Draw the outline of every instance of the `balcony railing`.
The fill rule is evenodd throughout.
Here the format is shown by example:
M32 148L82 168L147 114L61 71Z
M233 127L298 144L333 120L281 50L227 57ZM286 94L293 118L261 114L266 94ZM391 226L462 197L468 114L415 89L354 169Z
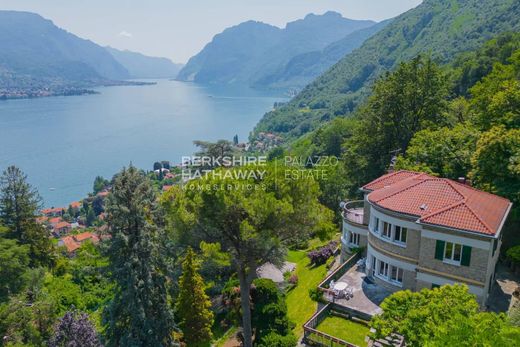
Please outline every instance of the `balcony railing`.
M363 200L359 200L357 201L352 201L346 202L343 208L343 216L345 220L355 223L360 224L365 224L363 223L364 211L364 202Z

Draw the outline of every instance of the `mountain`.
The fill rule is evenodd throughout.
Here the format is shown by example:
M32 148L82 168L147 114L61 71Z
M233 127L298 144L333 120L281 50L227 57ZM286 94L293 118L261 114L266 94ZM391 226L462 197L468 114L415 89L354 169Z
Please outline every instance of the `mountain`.
M458 53L477 49L487 40L499 33L520 30L520 0L425 0L422 4L400 15L384 28L365 42L362 46L346 56L322 75L306 87L286 105L265 115L257 125L252 136L261 132L273 132L289 138L295 138L316 128L321 124L335 117L350 114L368 94L372 82L383 73L396 67L400 62L408 60L419 54L431 54L439 63L446 63Z
M128 71L122 66L103 48L88 40L82 39L54 25L51 21L33 13L13 11L0 11L0 65L2 69L17 74L45 78L61 78L66 80L91 79L123 79L129 76Z
M354 20L343 18L340 14L333 12L328 12L322 15L309 14L303 19L288 23L283 29L260 22L248 21L227 29L215 36L211 42L204 47L202 51L193 57L189 61L179 74L178 79L186 81L194 81L203 83L226 84L243 84L258 87L268 87L269 80L265 77L276 73L294 57L301 54L314 51L320 51L330 44L357 30L373 26L375 22L367 20Z
M346 55L362 45L366 40L388 25L392 21L389 19L373 25L353 32L347 35L343 38L330 44L320 51L313 51L300 54L290 59L288 63L280 67L280 69L274 73L266 76L261 80L256 83L260 86L267 86L273 89L298 88L302 88L315 78L320 75Z
M106 47L107 51L128 71L131 78L175 78L183 66L182 64L176 64L167 58L153 57L147 56L140 53L133 52L126 50L122 51L111 47Z

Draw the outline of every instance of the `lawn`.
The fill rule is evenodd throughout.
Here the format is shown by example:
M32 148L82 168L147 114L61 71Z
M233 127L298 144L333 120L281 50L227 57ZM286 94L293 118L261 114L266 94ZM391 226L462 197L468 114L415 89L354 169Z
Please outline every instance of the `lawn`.
M303 331L303 325L316 311L317 307L317 303L311 300L309 296L309 289L314 288L325 278L327 271L325 265L314 267L309 267L309 259L306 255L307 251L289 251L287 261L296 263L296 273L298 277L298 285L287 294L286 303L287 301L289 319L296 324L294 332L298 337L302 335Z
M341 339L356 345L361 346L367 346L365 339L369 332L369 329L366 325L349 320L339 317L333 316L329 316L320 323L316 329L320 331Z

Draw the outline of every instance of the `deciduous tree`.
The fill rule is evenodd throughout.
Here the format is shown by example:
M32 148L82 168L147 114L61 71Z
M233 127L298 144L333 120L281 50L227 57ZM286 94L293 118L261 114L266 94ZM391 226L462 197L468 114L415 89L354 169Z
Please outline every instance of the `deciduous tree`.
M220 243L223 250L231 254L240 284L244 346L250 347L252 343L251 310L249 297L251 282L255 276L256 269L265 262L280 264L288 244L297 240L308 238L310 234L324 227L329 230L332 213L318 203L319 189L317 184L309 175L298 179L285 179L283 167L252 167L248 166L229 169L220 169L201 179L190 181L184 188L174 187L163 196L174 230L192 238L195 245L199 244L201 240ZM265 170L263 177L241 176L240 172L245 173L257 170Z
M376 330L374 338L382 338L393 333L397 333L403 335L408 346L450 346L454 344L461 346L476 346L481 345L502 346L515 345L520 335L520 328L514 328L507 323L504 315L498 315L491 313L479 313L479 307L474 295L469 293L466 285L457 284L452 286L446 285L430 290L425 288L419 292L399 291L386 298L381 305L383 313L374 317L371 322L371 326Z

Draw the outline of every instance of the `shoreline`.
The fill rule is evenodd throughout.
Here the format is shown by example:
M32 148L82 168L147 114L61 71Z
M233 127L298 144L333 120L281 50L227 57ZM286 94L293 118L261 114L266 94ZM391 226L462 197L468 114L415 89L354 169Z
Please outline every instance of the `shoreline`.
M54 91L52 88L14 88L10 90L0 88L0 101L41 98L63 96L71 96L92 95L101 94L101 92L87 88L68 86L63 86L59 87L56 87ZM89 88L103 87L126 86L143 86L156 85L156 82L132 81L105 81L102 83L93 85Z

